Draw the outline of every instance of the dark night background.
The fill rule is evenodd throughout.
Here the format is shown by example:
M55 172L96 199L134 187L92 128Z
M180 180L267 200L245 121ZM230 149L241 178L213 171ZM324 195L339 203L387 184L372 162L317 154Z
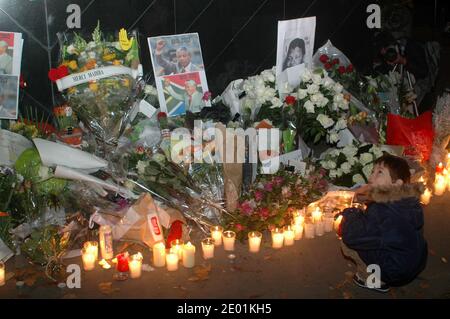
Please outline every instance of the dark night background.
M48 68L57 66L59 49L56 32L66 30L66 7L72 3L79 4L82 10L81 27L91 33L99 19L104 31L121 29L121 27L138 29L140 35L141 59L146 73L152 72L146 37L189 32L199 32L209 85L214 96L220 93L231 80L255 74L275 64L277 25L278 20L312 16L317 16L315 48L321 47L329 39L350 58L357 68L363 69L371 64L371 31L366 27L367 5L378 1L353 0L176 0L0 0L0 30L5 31L22 32L25 40L22 62L22 74L27 83L27 88L21 92L21 108L28 105L49 111L52 107L52 85L47 76ZM414 29L416 36L423 40L433 40L436 35L435 29L443 23L446 1L415 1Z

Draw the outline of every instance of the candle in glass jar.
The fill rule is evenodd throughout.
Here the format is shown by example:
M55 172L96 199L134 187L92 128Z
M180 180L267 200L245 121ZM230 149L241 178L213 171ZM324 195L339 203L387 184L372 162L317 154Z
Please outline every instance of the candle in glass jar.
M206 239L202 240L202 247L203 255L204 259L210 259L214 257L214 239L210 238L204 238Z
M195 266L195 255L196 247L189 242L183 246L183 255L182 259L183 263L183 266L187 268L191 268Z
M434 186L435 190L435 195L440 196L444 193L447 187L447 183L446 178L442 175L437 173Z
M336 232L338 231L343 218L343 216L341 215L339 215L334 222L334 228Z
M298 240L302 239L303 235L304 223L300 224L293 222L292 225L291 225L294 231L295 235L295 240Z
M323 236L324 234L324 223L323 221L319 221L314 224L315 226L315 235L318 236Z
M423 205L428 205L432 196L432 192L427 188L428 189L425 189L424 193L421 195L420 200Z
M153 254L153 265L156 267L163 267L165 266L166 256L166 248L164 243L162 242L158 242L153 245L153 250L152 248Z
M293 228L289 225L283 228L284 244L286 246L290 246L294 245L295 237L295 233Z
M170 271L176 271L178 268L179 258L177 253L168 253L166 256L166 260L167 270Z
M210 228L211 236L214 240L215 247L216 246L220 246L222 243L222 241L223 227L219 226L214 226Z
M249 251L252 253L257 253L260 251L260 247L262 238L262 233L255 231L253 231L248 233L249 245Z
M142 263L143 257L141 253L139 251L139 253L132 255L130 259L129 264L130 277L133 279L135 279L141 277L142 267Z
M90 271L94 269L96 261L95 256L92 252L87 250L84 247L81 252L82 254L83 267L85 271Z
M6 281L5 278L5 264L2 262L0 262L0 286L4 286Z
M171 241L171 245L170 252L178 254L178 257L180 261L182 260L183 256L183 249L184 241L180 239L175 240Z
M98 258L98 242L96 241L87 241L89 242L85 242L83 246L85 250L91 253L95 256L95 259L97 262Z
M333 231L334 223L334 217L332 213L327 213L329 214L324 214L323 222L324 224L324 230L326 233L329 232Z
M236 234L234 231L226 231L224 232L222 237L223 239L224 250L227 251L234 251L235 242Z
M100 247L102 256L102 259L104 259L108 260L113 258L113 237L112 230L111 226L108 225L104 225L100 227L99 232Z
M320 221L321 221L322 217L322 213L320 209L319 208L318 206L312 213L313 222L316 223Z
M300 212L297 212L294 216L294 224L303 225L304 223L305 218L304 217Z
M304 226L305 238L310 239L314 238L315 236L315 227L313 223L308 222L304 224Z
M283 230L279 228L276 228L272 230L272 246L274 249L278 249L283 247L284 239L284 234Z

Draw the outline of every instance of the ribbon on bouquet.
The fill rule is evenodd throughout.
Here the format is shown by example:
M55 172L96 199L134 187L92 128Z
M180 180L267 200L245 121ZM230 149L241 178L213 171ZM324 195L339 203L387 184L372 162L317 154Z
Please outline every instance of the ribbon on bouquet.
M118 75L128 75L134 78L142 74L142 67L140 64L137 69L133 69L128 67L120 66L109 66L90 70L78 73L71 74L55 81L60 92L68 88L92 81L96 81L105 78Z

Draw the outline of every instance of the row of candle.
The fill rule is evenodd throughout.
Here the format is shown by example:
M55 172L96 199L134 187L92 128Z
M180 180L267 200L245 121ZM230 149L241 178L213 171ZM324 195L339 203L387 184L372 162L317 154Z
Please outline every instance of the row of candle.
M434 184L434 194L437 196L442 196L445 192L447 188L450 192L450 153L448 156L447 168L446 169L441 161L436 168L436 172ZM431 199L433 192L428 188L426 188L420 199L421 203L425 205L428 205ZM423 176L419 181L425 184Z

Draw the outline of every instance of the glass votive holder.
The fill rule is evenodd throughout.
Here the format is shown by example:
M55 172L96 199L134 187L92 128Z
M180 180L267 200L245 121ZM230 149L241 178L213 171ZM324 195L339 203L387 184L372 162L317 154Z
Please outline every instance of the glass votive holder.
M228 231L223 232L223 236L222 236L224 248L225 251L234 251L235 241L236 237L236 233L233 231L228 230Z
M92 252L83 248L81 251L82 256L83 268L86 271L90 271L94 269L96 261L95 256Z
M295 239L295 232L293 228L289 225L285 226L284 226L283 230L284 244L286 246L290 246L294 245Z
M98 250L99 252L98 242L96 241L88 241L84 243L83 248L87 250L89 252L93 254L94 254L96 262L98 259Z
M277 249L279 249L283 247L284 239L284 233L283 229L279 228L274 228L271 233L272 237L272 248Z
M210 238L206 238L202 240L202 244L203 258L206 259L210 259L214 257L214 247L215 249L214 239Z
M222 226L212 226L210 229L211 234L211 238L214 239L215 243L215 246L219 246L222 245L222 238L223 232L224 230Z
M260 251L260 247L262 239L262 233L257 231L253 231L248 233L249 245L249 251L252 253L257 253Z
M179 261L183 261L182 260L184 241L180 239L175 239L177 240L172 240L170 243L171 248L170 249L170 253L176 253L178 256Z
M306 239L311 239L315 237L315 225L310 221L306 221L304 225L304 234Z

